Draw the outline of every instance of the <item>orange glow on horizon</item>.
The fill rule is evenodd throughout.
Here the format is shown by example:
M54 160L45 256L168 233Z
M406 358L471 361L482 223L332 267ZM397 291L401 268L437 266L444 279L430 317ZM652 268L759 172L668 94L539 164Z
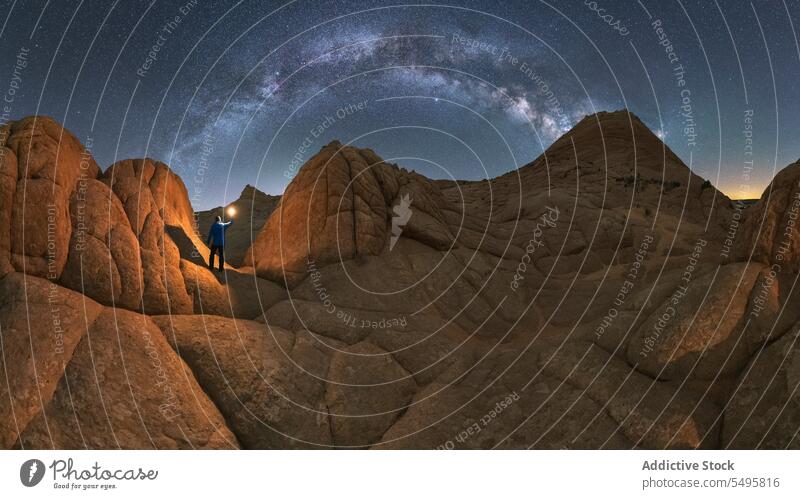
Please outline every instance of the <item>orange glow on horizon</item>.
M732 200L739 200L760 199L763 192L766 186L748 186L747 190L741 188L744 186L736 185L731 186L717 186L718 190L727 196Z

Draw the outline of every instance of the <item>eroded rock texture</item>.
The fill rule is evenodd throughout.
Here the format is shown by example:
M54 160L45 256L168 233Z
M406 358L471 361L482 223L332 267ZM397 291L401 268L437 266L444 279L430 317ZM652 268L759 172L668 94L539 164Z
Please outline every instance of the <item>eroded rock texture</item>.
M287 188L280 202L244 259L244 265L254 267L258 275L275 280L285 280L290 286L298 283L307 272L310 258L319 266L351 259L359 255L378 255L388 246L391 232L392 207L399 204L403 196L409 196L415 206L415 215L406 227L409 236L439 249L447 249L452 239L440 208L445 203L438 188L425 178L384 162L370 150L346 147L336 141L325 147L301 169Z
M238 443L214 405L196 382L193 374L169 346L164 335L148 316L103 306L79 294L36 277L11 272L0 281L3 299L1 314L2 319L3 399L12 401L1 405L2 447L79 449L84 448L112 449L171 448L237 448Z
M95 164L81 184L81 143L50 120L28 118L4 128L0 173L3 227L11 237L0 239L2 370L0 418L3 447L250 448L796 448L798 443L797 309L797 221L800 171L795 164L781 171L756 205L736 204L695 174L633 115L624 111L587 116L531 164L484 182L432 180L385 162L372 151L331 142L299 171L279 201L246 189L236 206L254 221L235 237L245 265L220 274L205 268L206 249L194 226L194 215L184 183L165 165L149 159L120 161L101 175ZM46 215L39 206L51 198L59 200L54 216L65 223L57 234L61 256L48 261ZM61 321L54 326L50 293L59 295ZM17 223L28 208L34 224ZM66 148L55 169L55 148Z
M75 192L84 189L84 182L96 178L100 170L91 155L76 137L48 117L34 116L7 124L0 131L2 185L3 215L2 229L5 233L1 249L17 271L41 277L58 278L66 264L72 227L70 220L70 200Z

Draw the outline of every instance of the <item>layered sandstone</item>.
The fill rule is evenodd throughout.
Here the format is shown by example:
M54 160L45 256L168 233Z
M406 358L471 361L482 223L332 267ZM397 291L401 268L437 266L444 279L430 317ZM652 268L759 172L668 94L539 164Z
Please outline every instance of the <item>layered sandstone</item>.
M245 256L244 265L254 267L257 274L273 280L284 281L290 286L297 284L308 270L309 259L323 265L349 260L358 256L378 255L388 247L391 233L392 208L400 203L404 195L413 199L415 215L405 228L409 236L438 249L447 249L453 240L440 209L445 202L438 188L424 177L384 162L370 150L344 146L337 141L327 145L303 167L289 185L275 210Z
M748 209L731 201L688 168L635 115L624 111L588 116L531 163L498 178L478 182L431 180L383 161L374 152L334 142L326 146L302 168L278 202L247 188L238 202L239 215L253 219L245 234L233 233L237 245L253 240L240 267L221 274L206 269L207 249L193 227L194 216L184 184L167 166L149 159L122 161L81 181L80 159L87 154L73 136L59 147L52 137L71 136L49 120L27 118L8 127L2 156L2 219L25 234L25 245L14 238L0 248L3 374L0 415L3 447L180 448L400 448L794 448L798 422L796 249L795 202L800 173L794 164L780 173L758 202ZM33 197L62 190L65 201L54 214L68 226L57 234L63 260L48 260L46 225L14 226L28 207L40 219ZM58 328L52 320L52 294L60 299ZM43 158L20 149L24 138ZM260 232L249 233L269 213Z

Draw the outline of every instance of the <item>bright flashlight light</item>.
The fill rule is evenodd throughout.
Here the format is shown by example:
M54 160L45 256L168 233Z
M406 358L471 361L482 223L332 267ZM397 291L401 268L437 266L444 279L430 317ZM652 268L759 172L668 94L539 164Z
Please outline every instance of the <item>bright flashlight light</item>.
M236 214L236 210L235 207L231 206L227 208L227 213L228 217L232 217Z

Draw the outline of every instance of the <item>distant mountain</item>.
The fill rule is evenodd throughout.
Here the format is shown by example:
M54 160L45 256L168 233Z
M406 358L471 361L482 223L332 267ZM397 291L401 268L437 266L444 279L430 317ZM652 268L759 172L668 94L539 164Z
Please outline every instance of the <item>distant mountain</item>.
M237 200L224 207L219 206L209 210L196 212L197 223L200 236L204 240L212 223L218 215L223 216L227 221L227 216L222 212L232 205L236 209L235 222L226 232L226 241L225 254L226 262L237 267L241 265L246 251L250 246L279 202L280 196L268 195L250 185L246 185Z

